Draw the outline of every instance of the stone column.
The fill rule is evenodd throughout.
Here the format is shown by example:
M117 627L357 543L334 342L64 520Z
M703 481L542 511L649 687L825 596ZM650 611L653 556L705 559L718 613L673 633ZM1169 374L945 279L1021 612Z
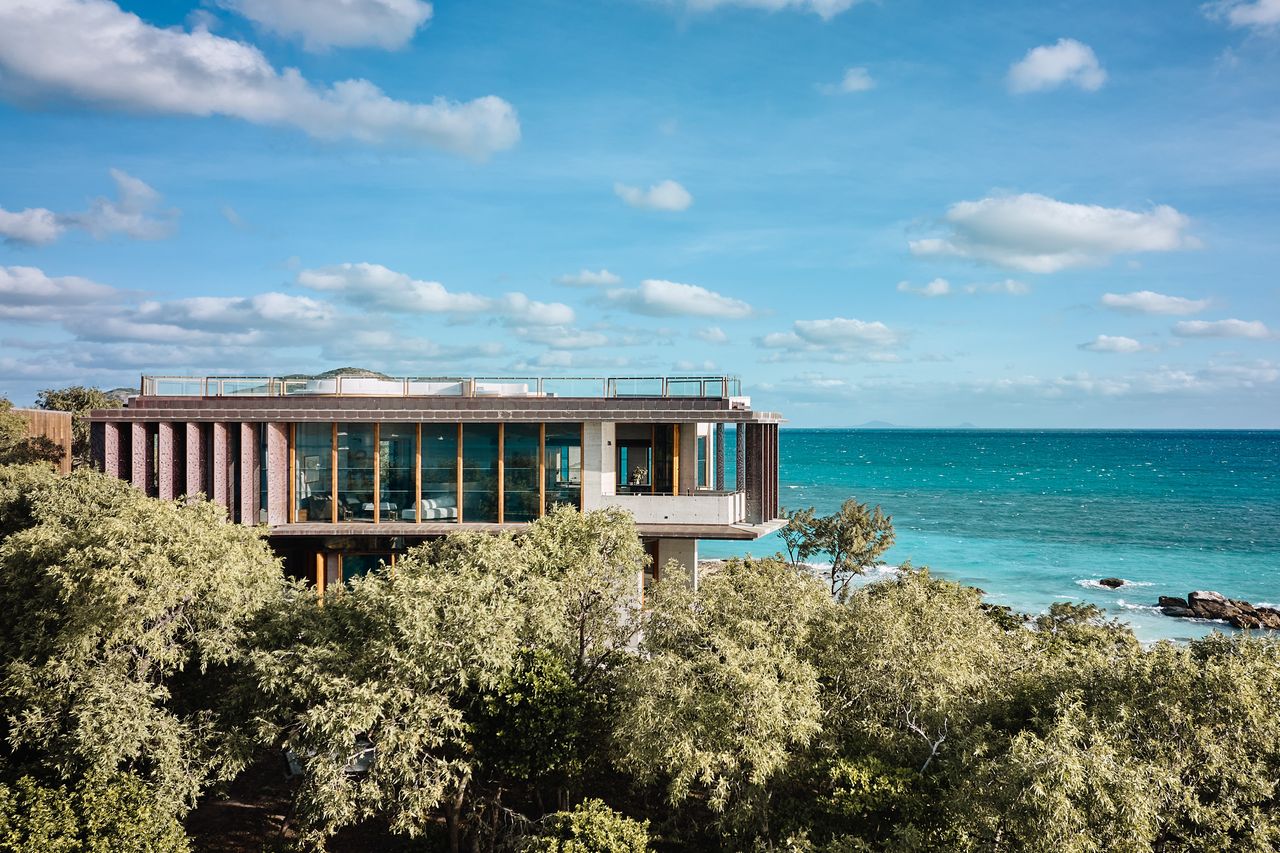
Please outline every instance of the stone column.
M100 457L95 456L95 461L100 461L100 469L106 474L113 477L121 478L121 424L117 422L103 422L94 426L101 427L102 437L102 449Z
M228 424L216 422L212 424L212 444L210 482L212 494L210 496L213 501L225 508L229 508L230 500L230 490L228 480L228 461L229 443Z
M714 443L715 447L714 466L714 490L725 491L725 423L717 422L714 426Z
M745 471L745 462L746 432L744 423L736 423L735 428L735 491L745 491L746 476Z
M184 492L189 498L206 492L206 480L205 476L207 445L202 423L186 423L185 452L186 459Z
M246 525L255 525L259 523L260 482L261 478L258 423L240 423L239 472L239 522Z
M157 458L156 462L158 475L157 497L164 500L174 500L177 496L180 468L177 456L177 441L175 425L170 422L162 422L158 424Z
M130 471L130 477L132 485L145 493L148 492L152 455L152 448L146 422L136 421L131 423L131 451L132 461Z
M289 459L288 436L288 425L281 423L271 423L266 425L267 457L265 461L267 476L267 523L272 526L286 523L288 519Z

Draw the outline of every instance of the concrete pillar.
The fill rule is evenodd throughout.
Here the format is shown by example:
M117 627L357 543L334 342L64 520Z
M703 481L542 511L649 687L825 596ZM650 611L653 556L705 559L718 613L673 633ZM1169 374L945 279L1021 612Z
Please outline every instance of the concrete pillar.
M747 499L747 515L749 523L758 524L764 520L765 501L763 475L765 464L765 451L762 424L748 422L745 426L745 488Z
M746 440L744 423L736 423L735 428L735 491L744 491L746 479L745 474L745 448Z
M616 490L616 481L614 455L615 427L614 423L586 422L584 432L582 484L583 494L582 508L584 512L595 510L603 506L602 496L607 495L612 496Z
M690 574L691 581L696 589L698 581L697 561L697 539L658 539L657 544L657 565L661 578L668 562L673 560L684 567Z
M210 497L216 503L227 509L230 505L230 487L228 481L228 467L229 437L228 424L217 422L212 425L212 436L210 484L212 493Z
M174 500L178 493L181 469L180 461L177 457L177 440L175 424L169 422L160 422L157 428L158 437L157 444L157 496L164 500Z
M264 462L267 473L267 523L272 526L286 523L288 519L289 458L288 439L288 425L281 423L266 424L267 456Z
M692 494L696 491L698 480L698 456L697 452L698 424L694 423L681 423L679 433L680 449L679 482L676 493L684 495Z
M239 459L239 520L241 524L256 525L260 522L259 512L261 469L258 423L240 423Z
M185 429L185 473L184 494L190 498L206 492L206 455L208 451L205 431L200 423L187 423Z
M714 479L713 486L716 491L725 491L725 425L722 421L714 424Z
M147 494L148 490L152 458L152 447L148 434L147 423L139 421L131 422L131 458L130 479L133 486Z

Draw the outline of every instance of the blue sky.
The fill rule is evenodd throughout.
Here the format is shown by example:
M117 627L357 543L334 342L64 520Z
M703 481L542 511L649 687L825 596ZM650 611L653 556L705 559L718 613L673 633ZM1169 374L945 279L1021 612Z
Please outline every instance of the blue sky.
M91 0L0 0L0 392L26 404L40 387L136 385L138 374L311 372L352 363L401 375L649 375L726 372L742 376L757 406L781 410L795 426L838 426L878 419L908 425L1280 428L1280 0L1201 2L925 2L921 0L614 0L477 4L412 0L208 0L198 3Z

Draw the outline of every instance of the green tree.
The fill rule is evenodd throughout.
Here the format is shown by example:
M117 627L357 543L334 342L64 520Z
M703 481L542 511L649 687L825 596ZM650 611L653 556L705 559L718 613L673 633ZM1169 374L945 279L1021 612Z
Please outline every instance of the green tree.
M44 389L37 394L36 406L42 409L72 413L72 457L74 467L91 465L90 426L87 416L92 410L119 408L124 404L118 397L93 387L72 386L62 389Z
M725 830L748 837L767 828L770 781L820 732L819 680L808 649L814 629L834 605L822 587L806 574L780 561L729 561L694 591L686 578L667 578L655 587L639 653L624 680L616 735L621 765L644 783L661 782L673 806L693 796L706 802Z
M13 411L13 404L7 399L0 396L0 465L23 465L37 463L50 463L56 465L63 457L63 450L57 443L45 436L27 436L28 427L26 420L19 414Z
M630 819L608 807L601 799L588 799L570 811L559 812L546 816L540 833L525 843L521 853L646 853L649 849L648 822Z
M152 500L120 481L87 470L48 480L23 471L0 476L0 513L13 528L0 546L0 703L7 765L29 769L32 775L68 784L130 772L146 782L153 794L157 814L179 816L211 781L229 778L237 769L250 741L225 719L218 705L202 705L183 689L194 671L211 680L239 661L246 623L279 594L280 568L258 531L225 523L225 511L208 503L190 504ZM5 506L5 482L22 484L25 493Z
M843 597L853 576L864 574L895 541L892 518L884 514L879 506L872 508L853 499L845 500L837 512L811 522L812 535L808 542L808 553L826 553L831 559L830 575L832 595Z
M817 521L814 507L789 511L783 508L782 512L788 521L778 532L786 549L789 562L793 565L798 565L808 560L816 544L816 531L815 526Z

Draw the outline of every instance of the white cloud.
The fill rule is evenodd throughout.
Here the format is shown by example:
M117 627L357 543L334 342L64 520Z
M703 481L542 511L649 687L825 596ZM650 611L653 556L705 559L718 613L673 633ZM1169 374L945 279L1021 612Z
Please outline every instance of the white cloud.
M531 300L523 294L518 292L504 295L500 301L499 307L512 323L548 326L564 326L574 322L575 316L573 309L562 303L548 303Z
M387 310L420 313L477 313L491 309L491 300L474 294L449 292L440 282L419 280L381 265L368 263L344 263L334 266L300 271L297 276L298 284L314 290L343 295L354 303Z
M275 292L269 292L246 297L192 297L164 302L156 301L143 302L133 314L135 322L171 325L193 330L233 332L266 329L317 331L334 327L339 315L332 305L309 297Z
M755 341L761 348L783 350L783 358L825 356L837 361L855 360L888 363L900 361L900 357L888 349L901 343L905 337L882 322L837 317L828 319L794 321L791 331L769 333Z
M1225 319L1216 321L1180 321L1173 326L1173 333L1180 337L1241 338L1259 339L1271 337L1271 332L1262 321L1245 321L1237 319Z
M575 274L568 274L560 276L557 280L561 285L586 287L603 286L615 286L622 283L622 278L606 269L595 271L584 269Z
M688 209L694 201L692 195L678 182L668 179L651 186L647 190L619 183L615 184L615 193L628 205L635 208L676 212Z
M930 298L940 297L950 295L952 291L950 283L945 279L937 278L920 287L913 286L908 280L897 283L897 291L904 293L911 293Z
M737 7L755 9L771 12L790 10L814 13L824 20L828 20L851 8L862 0L675 0L681 5L693 12L706 12L725 7Z
M919 256L948 256L965 258L1032 273L1050 273L1074 267L1103 264L1116 254L1169 251L1199 247L1198 240L1186 233L1191 220L1171 206L1161 205L1144 212L1063 202L1036 193L1007 196L992 196L976 201L962 201L951 206L944 217L952 232L944 237L909 241L911 252Z
M614 289L607 292L608 299L636 313L651 316L695 316L740 319L751 315L754 311L748 303L715 292L699 286L663 280L643 280L639 287L634 289Z
M0 319L23 320L29 322L58 322L73 313L87 310L92 311L94 306L117 299L121 295L115 288L75 276L51 277L38 268L22 266L0 266Z
M1008 74L1009 89L1017 94L1047 90L1070 84L1086 91L1096 91L1106 82L1107 74L1100 64L1092 48L1073 39L1062 38L1055 44L1036 47L1029 51L1024 58L1010 67Z
M537 326L533 327L516 327L513 331L521 340L561 350L574 350L606 347L617 343L613 338L599 331L588 331L562 326Z
M1220 20L1225 20L1230 26L1250 28L1259 31L1272 31L1280 28L1280 0L1220 0L1205 4L1202 8L1209 17Z
M827 84L820 87L822 91L828 94L848 94L868 91L876 87L876 82L865 67L851 67L846 70L839 83L833 84Z
M965 287L965 292L969 294L997 294L1015 296L1028 295L1031 291L1030 286L1022 281L1010 279L997 282L970 284Z
M300 37L307 50L321 51L331 47L356 47L365 46L395 49L404 47L418 29L431 18L432 4L421 0L216 0L218 5L241 14L267 30L288 37Z
M109 172L117 187L117 200L100 197L93 200L87 212L66 216L67 221L87 230L95 237L101 239L117 233L137 239L148 240L161 239L172 232L178 213L174 210L156 212L162 196L146 183L114 167Z
M6 242L27 245L44 245L57 241L66 227L52 211L42 208L30 208L15 212L8 211L0 206L0 235Z
M1106 307L1126 312L1161 315L1185 315L1194 314L1206 309L1210 303L1208 299L1193 300L1183 297L1171 296L1147 290L1123 294L1107 293L1101 299L1101 304Z
M197 28L191 31L153 26L107 0L13 0L0 5L0 69L10 92L33 99L68 97L103 107L135 111L198 116L223 115L261 124L295 126L316 137L432 146L478 158L513 146L521 135L515 110L505 101L492 95L461 103L438 98L428 104L393 100L368 80L350 79L323 88L307 81L296 68L277 71L256 47Z
M1112 336L1100 334L1092 341L1079 345L1078 349L1100 353L1118 353L1125 354L1138 352L1147 349L1140 342L1132 338L1121 336Z
M718 326L711 326L697 329L694 335L699 339L707 343L718 344L727 343L729 339L728 335Z

